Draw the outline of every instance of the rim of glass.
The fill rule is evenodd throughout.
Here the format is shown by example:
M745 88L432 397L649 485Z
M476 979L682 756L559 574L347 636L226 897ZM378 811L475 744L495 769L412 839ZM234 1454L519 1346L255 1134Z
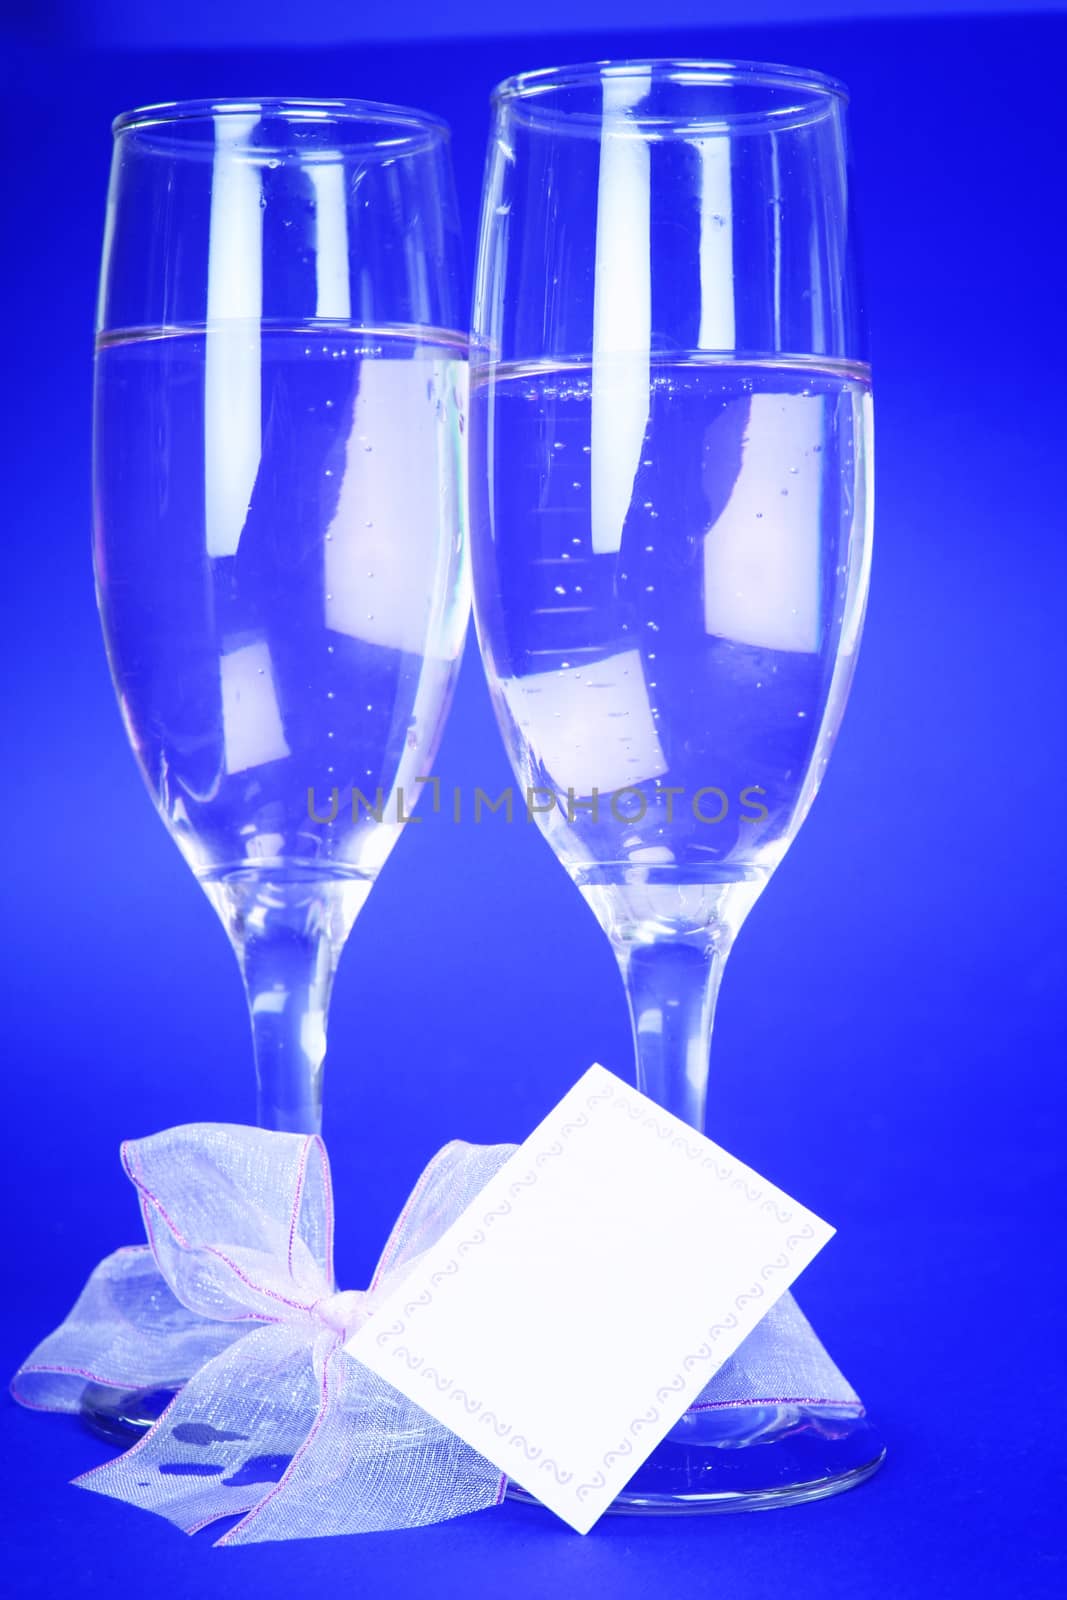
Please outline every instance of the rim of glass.
M214 121L221 117L246 117L256 112L298 122L331 124L350 121L448 138L450 131L448 124L435 113L409 107L361 99L325 99L269 96L250 96L228 99L200 99L156 103L121 112L112 122L113 135L130 130L163 127L181 122Z
M816 70L770 62L750 60L682 58L639 58L620 60L607 59L522 72L499 82L490 96L494 107L504 103L522 103L534 115L544 114L571 123L601 122L600 112L567 109L558 105L537 106L537 101L570 89L594 87L608 80L623 81L640 76L685 87L745 87L792 90L818 101L849 103L849 90L841 80ZM737 114L739 122L757 119L772 122L792 119L809 107L787 106ZM650 124L678 122L677 117L644 116L635 108L637 120Z

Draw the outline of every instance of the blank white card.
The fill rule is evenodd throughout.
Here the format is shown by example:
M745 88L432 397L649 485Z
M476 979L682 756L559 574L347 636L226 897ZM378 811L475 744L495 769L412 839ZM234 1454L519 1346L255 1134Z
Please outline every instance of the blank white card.
M349 1340L345 1348L476 1449L579 1531L586 1532L725 1361L833 1234L833 1229L733 1157L600 1066L591 1066L371 1319Z

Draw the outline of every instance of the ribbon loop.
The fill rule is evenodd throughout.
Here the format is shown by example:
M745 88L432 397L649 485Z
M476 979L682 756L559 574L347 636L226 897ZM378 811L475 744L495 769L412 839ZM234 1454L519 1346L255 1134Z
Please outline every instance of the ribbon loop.
M326 1153L320 1138L234 1126L188 1125L121 1146L122 1162L139 1195L147 1239L162 1276L184 1307L211 1321L288 1321L300 1318L333 1290L331 1193Z

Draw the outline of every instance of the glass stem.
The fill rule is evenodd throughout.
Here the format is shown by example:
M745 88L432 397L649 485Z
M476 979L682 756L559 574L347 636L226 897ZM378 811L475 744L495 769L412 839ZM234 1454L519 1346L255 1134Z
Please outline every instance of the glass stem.
M314 1134L321 1130L323 1065L325 1056L328 1010L336 963L328 938L309 936L287 927L272 927L249 937L244 948L242 967L251 1016L257 1085L257 1123L263 1128Z
M315 1134L321 1130L323 1068L329 1003L338 960L356 913L369 890L369 883L323 879L265 881L252 875L205 885L229 932L243 975L251 1018L258 1092L257 1121L261 1128Z
M711 1035L716 1001L729 946L709 935L703 938L672 939L666 936L649 942L615 946L628 998L635 1043L638 1088L657 1103L699 1131L704 1132Z

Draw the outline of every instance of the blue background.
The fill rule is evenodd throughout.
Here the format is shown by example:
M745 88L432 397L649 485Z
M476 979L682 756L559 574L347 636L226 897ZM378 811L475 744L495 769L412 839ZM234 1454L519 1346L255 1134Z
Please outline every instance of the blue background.
M878 519L872 604L856 689L822 797L740 939L723 992L713 1059L710 1133L838 1225L840 1235L803 1279L802 1302L884 1430L891 1456L881 1475L853 1495L765 1516L670 1522L607 1518L584 1540L546 1513L514 1506L414 1533L218 1552L141 1513L64 1486L106 1452L75 1423L0 1406L0 1587L17 1596L135 1592L192 1597L303 1594L324 1583L389 1596L801 1596L1043 1596L1063 1592L1062 1236L1054 1226L1063 1177L1063 659L1063 324L1063 15L788 21L770 0L761 26L699 26L685 4L672 31L528 36L542 13L469 7L452 40L439 8L394 19L408 41L346 44L341 9L269 6L170 8L165 19L117 2L97 8L22 4L10 13L2 90L5 576L3 833L4 1309L0 1362L8 1373L64 1314L96 1259L141 1233L118 1142L190 1119L248 1120L254 1104L244 999L222 929L154 815L125 744L98 635L88 552L91 328L113 113L140 102L206 94L359 95L425 105L449 118L471 255L490 85L511 70L611 54L724 54L794 61L850 82L878 416ZM534 829L496 819L459 827L429 814L403 837L353 933L338 979L328 1067L326 1128L340 1206L339 1280L363 1285L392 1218L426 1158L446 1139L519 1140L593 1059L630 1072L624 998L606 941ZM496 789L511 781L472 648L437 769L445 783ZM624 22L637 7L600 8ZM388 7L364 31L388 29Z

